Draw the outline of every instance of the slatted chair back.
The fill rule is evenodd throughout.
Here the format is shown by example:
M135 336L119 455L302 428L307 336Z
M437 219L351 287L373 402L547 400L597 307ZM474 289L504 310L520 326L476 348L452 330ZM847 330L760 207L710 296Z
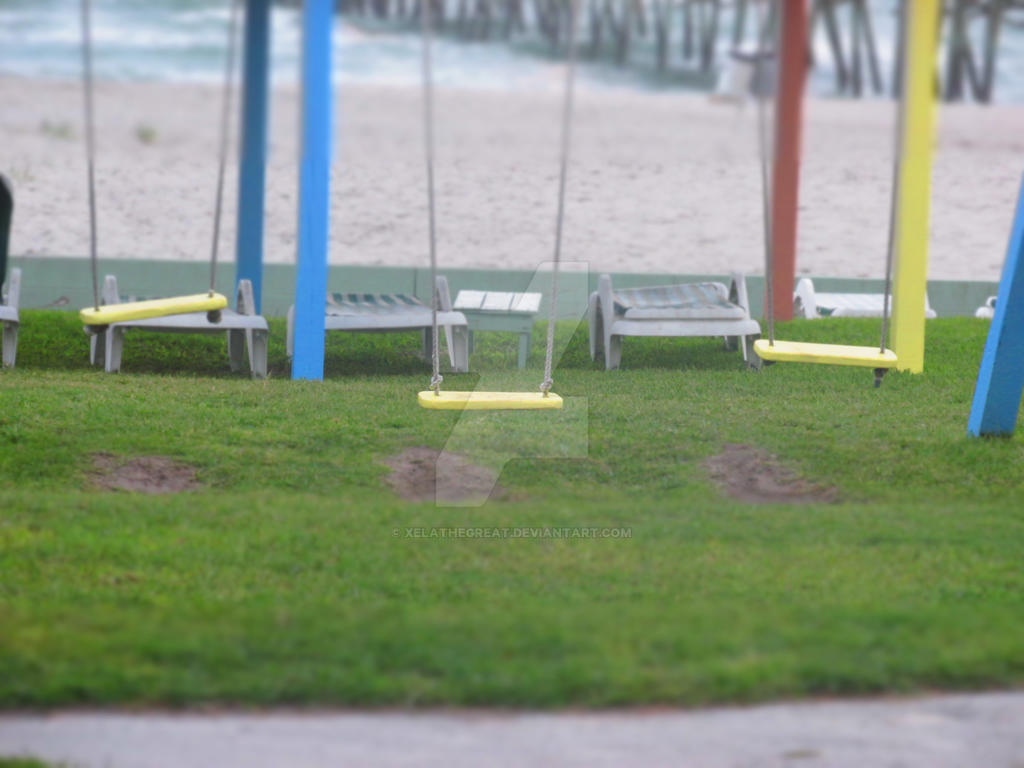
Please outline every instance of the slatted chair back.
M745 310L729 301L728 290L724 284L711 282L707 283L683 284L614 290L614 296L616 313L630 319L738 319L746 316Z
M430 309L414 296L403 294L338 293L333 293L329 296L327 312L332 315L349 315L360 316L421 314L430 313Z

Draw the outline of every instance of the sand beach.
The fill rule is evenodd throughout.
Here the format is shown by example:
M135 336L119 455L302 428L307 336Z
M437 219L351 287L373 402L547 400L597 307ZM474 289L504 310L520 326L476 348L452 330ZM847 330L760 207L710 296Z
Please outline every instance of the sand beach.
M568 197L565 257L589 262L594 270L692 273L763 272L761 205L754 106L717 105L697 94L582 86L578 94ZM552 254L560 99L558 92L441 90L437 93L439 254L443 266L533 268ZM99 227L102 257L201 260L208 258L216 166L218 88L211 84L102 82L97 85ZM377 265L427 264L421 97L414 86L344 85L336 91L336 154L333 165L331 263ZM803 274L851 277L882 276L891 176L894 107L887 101L816 100L807 102L798 270ZM931 278L997 280L1024 163L1024 106L942 106L934 177ZM0 76L0 169L14 180L17 204L11 247L15 256L86 256L88 231L80 87L75 82ZM298 137L297 90L277 87L273 93L267 200L266 261L287 264L295 259ZM235 161L231 161L223 244L230 259L234 225Z

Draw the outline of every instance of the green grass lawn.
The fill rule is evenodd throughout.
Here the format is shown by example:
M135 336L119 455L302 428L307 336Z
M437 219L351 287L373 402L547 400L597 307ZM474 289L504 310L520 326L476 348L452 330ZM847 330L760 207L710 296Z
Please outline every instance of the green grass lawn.
M1024 678L1024 440L967 440L965 424L988 325L970 318L930 321L926 375L891 374L877 391L870 371L780 364L754 374L716 341L628 340L621 371L606 373L588 359L585 330L573 335L555 376L564 412L458 414L418 409L414 395L430 378L415 336L331 336L325 383L288 381L281 323L273 325L270 380L261 383L226 373L221 340L170 336L128 337L122 375L110 376L88 369L84 336L72 314L26 311L17 370L0 373L0 707L228 703L248 704L587 706L742 702L779 697L1021 685ZM401 501L386 485L384 460L408 446L448 447L501 470L502 496L480 507L446 507ZM710 481L703 462L728 443L747 443L772 452L808 481L838 490L837 504L746 505L729 499ZM91 476L93 455L102 452L120 456L165 455L198 467L202 490L163 497L99 490ZM407 527L622 526L629 538L492 539L409 538ZM515 340L487 334L473 362L489 386L536 389L542 350L525 373L514 370ZM879 325L874 321L826 320L785 326L779 331L810 340L872 343ZM446 386L472 387L477 375L447 375Z

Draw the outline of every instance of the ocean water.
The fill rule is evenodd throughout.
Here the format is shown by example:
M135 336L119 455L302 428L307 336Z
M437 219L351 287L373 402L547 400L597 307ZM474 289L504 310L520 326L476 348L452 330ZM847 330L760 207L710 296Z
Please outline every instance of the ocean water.
M93 0L93 28L97 77L126 80L218 80L222 75L230 0ZM0 74L66 79L79 77L81 64L78 0L0 0ZM435 74L439 85L470 88L551 90L562 87L562 67L555 61L504 43L464 43L442 38L435 43ZM417 85L420 77L420 41L415 33L396 31L368 31L338 18L335 22L335 76L342 82ZM995 94L995 101L1024 104L1024 13L1004 29ZM296 81L300 39L299 12L294 6L273 8L273 76L276 82ZM665 88L648 66L633 66L621 69L608 63L583 63L579 75L584 87ZM874 20L884 78L888 81L892 68L897 0L874 0ZM826 96L836 91L823 32L814 41L819 63L811 78L811 92ZM645 58L645 44L637 44L637 59ZM725 38L730 26L727 18L721 31Z
M94 67L97 77L124 80L220 80L223 70L230 10L228 0L93 0ZM0 73L49 78L78 78L81 72L79 0L0 0ZM435 74L440 85L488 88L544 88L557 86L561 69L556 63L524 55L500 44L459 44L440 39L435 43ZM420 44L417 35L399 32L366 33L336 17L334 66L336 77L342 81L393 84L416 84L420 77ZM292 7L274 7L272 14L272 60L274 81L295 81L298 75L301 32L299 11Z

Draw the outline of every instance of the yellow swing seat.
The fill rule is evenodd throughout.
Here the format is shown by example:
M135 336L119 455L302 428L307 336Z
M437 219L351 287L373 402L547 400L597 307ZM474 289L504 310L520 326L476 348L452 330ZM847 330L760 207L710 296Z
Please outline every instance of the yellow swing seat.
M537 392L445 391L439 393L429 390L419 392L418 401L420 406L428 409L451 410L523 410L562 409L563 399L558 394Z
M198 312L209 312L223 309L228 306L228 299L220 293L204 293L194 295L103 305L98 308L92 307L80 310L80 317L84 324L91 326L105 326L114 323Z
M775 340L774 345L768 339L758 339L754 345L754 350L760 358L767 361L790 362L854 366L882 369L894 368L898 361L897 355L891 350L880 351L879 347L853 346L785 341Z

